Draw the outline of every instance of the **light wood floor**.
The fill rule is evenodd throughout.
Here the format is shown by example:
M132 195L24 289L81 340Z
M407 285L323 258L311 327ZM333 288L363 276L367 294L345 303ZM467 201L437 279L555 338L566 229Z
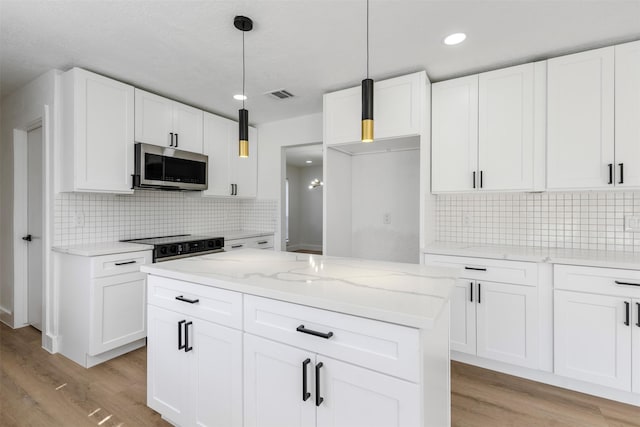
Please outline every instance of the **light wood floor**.
M0 323L0 426L131 426L169 426L154 411L146 407L146 349L140 349L87 370L59 355L51 355L40 348L40 333L31 327L13 330ZM526 427L548 426L561 427L617 427L640 426L640 408L622 404L454 362L452 366L452 425L458 427L499 427L503 426Z

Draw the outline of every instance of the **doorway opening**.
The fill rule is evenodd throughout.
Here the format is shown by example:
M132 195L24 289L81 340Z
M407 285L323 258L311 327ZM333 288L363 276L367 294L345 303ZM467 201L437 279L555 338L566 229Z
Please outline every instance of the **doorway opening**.
M42 332L43 294L43 286L44 282L43 267L44 263L43 238L44 185L43 174L44 167L43 132L41 124L27 131L27 233L22 239L27 243L27 323Z
M284 193L282 233L285 239L286 251L316 254L322 254L323 242L323 149L322 144L307 144L309 145L295 146L286 148L285 154L286 169L284 187Z

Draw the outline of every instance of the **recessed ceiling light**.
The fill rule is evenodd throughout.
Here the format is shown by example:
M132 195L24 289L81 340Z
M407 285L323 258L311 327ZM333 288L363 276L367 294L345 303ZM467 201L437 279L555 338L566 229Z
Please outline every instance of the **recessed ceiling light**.
M311 164L312 162L312 160L306 160L307 165L308 164Z
M444 39L444 43L447 45L454 45L458 44L462 42L466 39L466 34L464 33L455 33L448 36Z
M240 100L238 101L246 100L247 98L247 96L242 94L237 94L232 97L236 100Z

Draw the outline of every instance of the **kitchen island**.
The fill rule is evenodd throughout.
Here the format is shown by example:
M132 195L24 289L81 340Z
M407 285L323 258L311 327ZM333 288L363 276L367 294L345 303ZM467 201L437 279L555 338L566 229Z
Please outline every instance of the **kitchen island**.
M447 426L450 422L449 359L449 299L458 272L452 270L405 264L246 249L141 266L141 271L148 273L148 377L147 404L176 425L249 426Z

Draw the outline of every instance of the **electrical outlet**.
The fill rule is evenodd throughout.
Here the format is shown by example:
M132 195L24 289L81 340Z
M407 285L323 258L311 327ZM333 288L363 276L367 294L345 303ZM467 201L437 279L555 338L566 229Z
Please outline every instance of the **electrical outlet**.
M468 212L464 212L462 218L463 226L466 227L470 227L472 223L472 215L469 213Z
M640 215L628 215L624 217L625 231L630 232L640 232Z
M385 213L383 216L383 224L391 224L391 220L390 213Z
M79 211L81 212L75 212L73 215L73 220L76 227L83 227L84 225L84 216L83 212Z

